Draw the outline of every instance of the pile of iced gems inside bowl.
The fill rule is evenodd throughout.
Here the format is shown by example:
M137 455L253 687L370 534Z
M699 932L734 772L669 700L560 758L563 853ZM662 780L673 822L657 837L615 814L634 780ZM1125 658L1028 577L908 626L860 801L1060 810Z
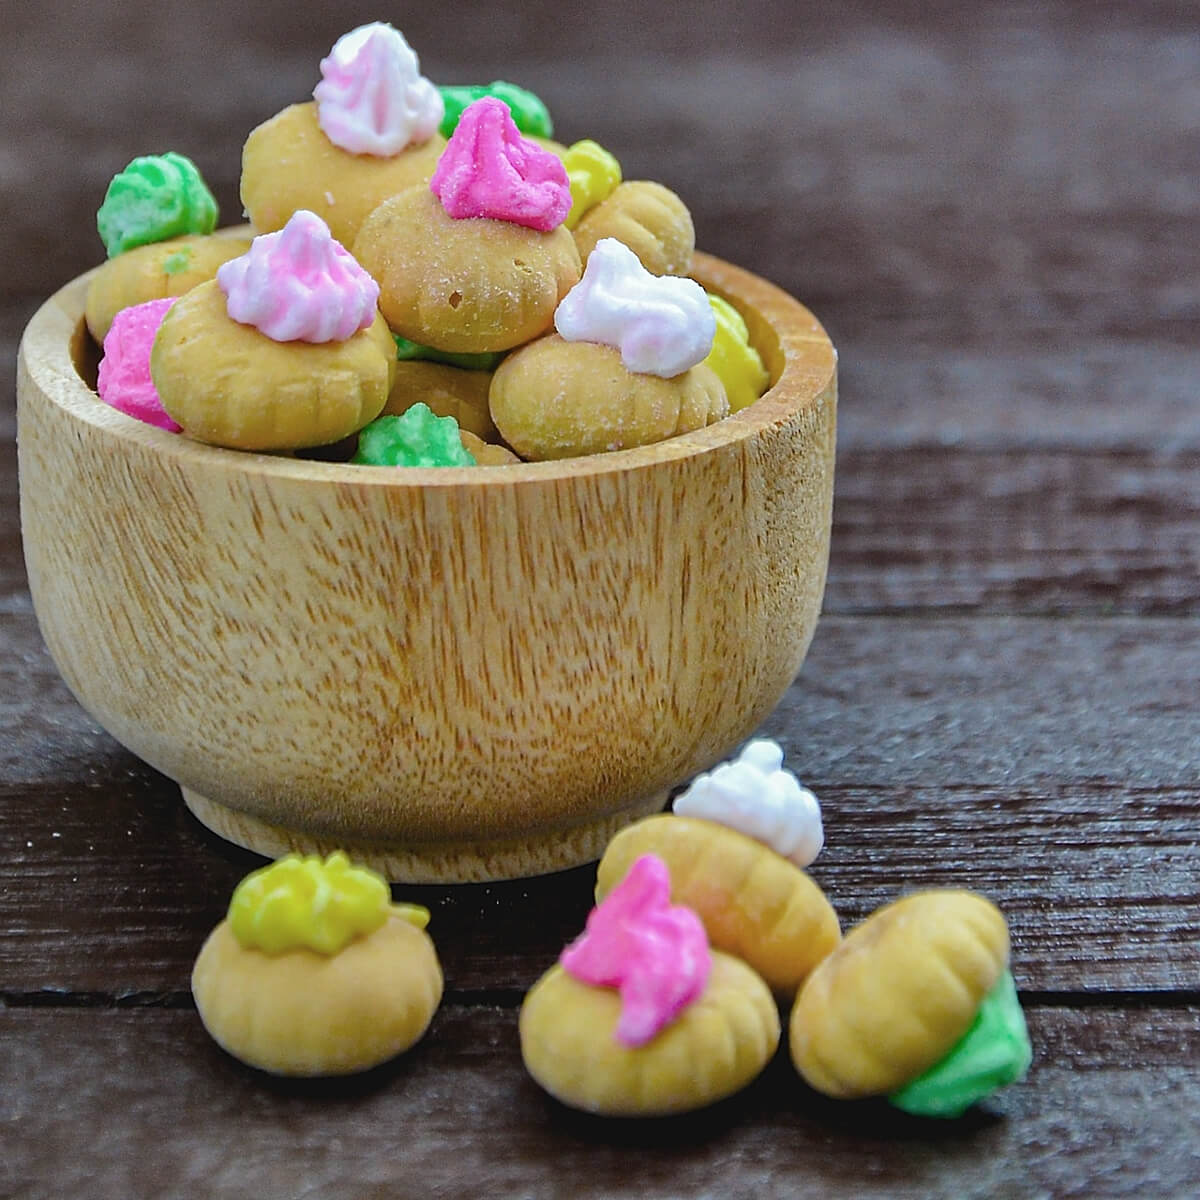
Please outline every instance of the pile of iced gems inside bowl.
M238 450L290 454L378 466L488 466L566 458L645 445L704 427L755 401L769 380L739 312L689 278L696 235L688 209L678 195L655 181L625 181L615 157L591 139L561 145L542 100L512 83L438 87L421 75L417 56L398 30L376 22L344 34L322 62L312 101L291 105L253 130L244 145L239 193L254 233L217 232L217 204L191 160L176 152L136 158L112 180L96 219L109 259L93 276L85 303L88 328L103 351L96 387L102 400L128 415L202 442Z

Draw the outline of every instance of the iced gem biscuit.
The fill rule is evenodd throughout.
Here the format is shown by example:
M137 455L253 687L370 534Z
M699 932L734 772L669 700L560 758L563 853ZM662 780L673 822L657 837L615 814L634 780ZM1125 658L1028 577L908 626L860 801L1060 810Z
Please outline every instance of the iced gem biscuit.
M655 277L646 272L627 248L609 239L593 254L582 280L566 297L554 315L558 333L519 348L496 369L489 394L491 415L504 440L523 458L536 461L603 452L648 444L705 426L728 414L728 404L719 380L702 362L711 348L716 323L702 288L691 280Z
M708 294L716 319L716 333L712 349L705 361L720 378L725 388L732 412L740 411L760 397L768 386L769 376L756 349L750 343L749 332L744 319L734 307L721 297Z
M669 903L670 882L663 862L648 854L633 864L626 878L588 918L586 930L527 994L518 1020L524 1065L540 1086L565 1104L596 1114L627 1116L665 1115L699 1109L741 1089L757 1076L776 1050L780 1032L777 1010L767 987L743 962L709 950L701 924L692 912Z
M747 743L736 759L697 776L672 804L673 811L682 816L713 821L731 827L767 845L800 869L808 866L817 858L825 842L819 804L811 791L802 787L793 773L782 766L783 752L778 743L768 739L757 739Z
M305 209L321 215L338 241L349 247L369 213L388 197L428 180L446 141L436 132L444 110L438 90L420 75L417 57L398 30L379 22L359 27L342 37L321 64L322 81L314 91L315 101L291 106L252 131L243 149L241 198L248 216L260 233L281 229L295 211Z
M689 210L675 193L661 184L650 181L620 182L608 196L585 214L573 231L581 258L586 263L598 242L606 238L614 238L630 248L648 271L656 275L686 275L690 272L695 245L695 230Z
M418 402L424 402L438 417L452 416L461 429L470 432L489 442L498 437L488 406L488 393L492 376L490 371L466 370L438 362L418 360L401 360L396 364L394 381L382 415L401 415Z
M571 204L565 171L553 155L520 136L503 102L485 98L467 108L439 163L429 188L413 188L384 202L367 218L353 246L355 256L381 284L380 307L393 331L407 339L444 351L475 353L508 350L549 330L557 304L578 280L581 268L573 239L561 223Z
M112 179L97 215L97 227L110 259L136 247L187 234L209 234L215 229L218 213L217 204L192 161L185 156L174 152L136 158Z
M90 281L84 314L95 342L102 343L118 311L147 301L180 295L212 277L222 263L246 250L249 239L210 236L218 215L216 202L193 163L184 156L170 151L166 155L136 158L112 180L97 215L97 226L109 256Z
M224 446L249 450L287 450L332 443L355 432L378 415L387 400L395 368L395 345L376 307L377 285L330 235L328 228L313 213L299 212L281 232L257 237L246 255L222 265L217 280L199 286L177 302L162 323L151 354L151 372L165 408L191 438Z
M104 356L99 363L97 388L100 399L128 415L171 432L179 432L180 426L165 412L150 374L150 353L155 336L167 311L175 302L173 298L152 300L117 312L103 343Z
M251 1066L282 1076L342 1075L369 1069L410 1048L424 1034L442 996L442 974L433 945L424 930L429 914L425 909L391 903L387 882L373 872L352 866L340 851L326 858L290 856L248 876L236 889L227 916L206 940L193 968L192 989L204 1028L227 1052Z
M976 1101L1023 1076L1032 1058L1027 1033L1008 966L1009 936L1003 916L987 899L972 892L947 889L912 894L874 913L849 933L841 946L812 972L797 998L789 1021L792 1062L812 1088L839 1099L884 1096L911 1114L956 1118Z
M596 895L603 898L624 876L632 862L645 853L657 854L669 865L673 900L694 909L704 922L712 946L745 960L779 996L792 997L807 976L837 945L841 937L838 918L819 886L800 868L817 855L824 840L816 801L782 766L782 752L773 741L749 742L738 759L699 776L675 802L675 815L652 816L627 827L610 842L598 867Z
M533 93L516 85L502 81L495 81L487 85L447 86L438 87L446 110L438 131L448 139L454 132L465 109L477 100L488 97L500 100L508 107L515 125L522 134L530 137L551 138L553 134L553 123L545 104Z
M351 461L360 465L399 467L475 466L474 457L463 446L456 421L451 416L437 417L425 403L417 402L401 416L389 415L379 417L360 431L358 448Z
M108 260L97 270L88 288L85 313L89 331L98 344L103 342L116 315L121 310L147 301L181 296L194 287L215 277L217 269L225 262L247 252L251 238L216 235L189 235L137 247Z
M487 218L510 222L547 234L562 224L571 206L569 180L559 158L521 135L504 104L492 98L485 98L472 104L464 113L431 178L430 187L449 216L456 219Z
M485 442L482 438L465 429L460 428L460 438L464 448L472 457L478 466L507 466L521 461L516 455L502 445Z

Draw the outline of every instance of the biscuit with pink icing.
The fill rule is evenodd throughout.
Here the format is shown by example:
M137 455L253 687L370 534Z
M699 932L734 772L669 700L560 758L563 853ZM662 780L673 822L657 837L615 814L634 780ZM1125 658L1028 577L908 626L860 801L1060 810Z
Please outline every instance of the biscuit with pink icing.
M315 101L292 105L251 132L242 152L241 200L257 231L270 232L280 229L297 209L313 211L324 219L337 240L349 247L367 215L388 197L429 180L446 140L436 131L444 109L439 92L419 71L418 59L401 34L389 25L376 22L344 34L321 64L322 81L314 90Z
M165 314L175 302L175 298L154 299L123 309L115 315L103 343L104 354L98 366L97 391L101 400L127 415L170 432L180 432L180 426L165 412L150 374L150 355L153 342Z
M491 415L504 440L522 457L536 462L642 446L704 427L728 414L728 403L721 381L703 362L712 345L716 322L702 288L692 280L650 275L627 247L609 238L592 255L581 281L555 311L557 333L523 346L504 360L496 370L489 393Z
M177 302L162 323L151 354L151 373L165 409L190 438L232 448L270 452L331 444L365 426L379 414L387 400L395 368L395 344L376 306L378 287L312 213L300 212L279 232L257 237L246 255L222 265L215 280L199 286Z
M585 931L526 995L519 1018L520 1049L527 1069L539 1085L565 1104L599 1115L646 1116L684 1113L713 1103L749 1085L771 1058L781 1037L779 1015L768 988L750 968L732 957L710 951L702 924L691 910L669 903L670 881L663 861L649 854L633 864L627 876L589 916Z
M366 219L352 247L355 256L381 284L380 307L393 331L405 338L444 351L474 353L508 350L550 330L557 305L579 278L582 268L573 238L562 223L572 203L565 170L555 156L519 134L504 103L485 97L466 108L427 188L413 188L384 202Z

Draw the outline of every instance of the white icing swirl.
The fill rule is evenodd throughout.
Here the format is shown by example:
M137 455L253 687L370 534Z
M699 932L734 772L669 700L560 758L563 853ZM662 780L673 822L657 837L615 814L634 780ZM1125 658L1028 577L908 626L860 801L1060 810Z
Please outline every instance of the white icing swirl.
M424 143L436 132L444 114L444 104L438 89L420 74L418 58L400 32L386 23L376 22L358 27L340 38L320 64L323 79L314 90L320 128L335 145L352 153L392 157L410 145Z
M561 301L555 313L555 327L564 340L597 342L618 349L627 370L670 378L703 361L712 348L717 323L704 290L693 280L677 277L652 275L631 250L613 237L599 240L589 256L582 278Z
M775 741L763 739L749 742L736 759L697 776L673 804L674 811L680 815L710 820L732 828L764 843L801 868L808 865L819 855L824 839L820 808L814 794L800 785L794 773L782 768L783 751Z

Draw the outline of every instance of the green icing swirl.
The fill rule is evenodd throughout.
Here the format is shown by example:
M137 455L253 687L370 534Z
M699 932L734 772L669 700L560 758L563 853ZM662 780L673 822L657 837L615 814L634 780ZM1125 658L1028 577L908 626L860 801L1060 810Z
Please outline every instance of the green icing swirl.
M505 355L505 351L472 353L460 353L444 351L415 342L393 333L397 349L397 360L402 361L424 360L441 363L468 370L494 371Z
M336 851L328 857L290 855L245 877L235 890L227 916L233 933L240 945L274 955L303 947L329 956L337 953L356 937L372 933L386 922L390 901L390 889L384 878L370 869L352 866L344 852Z
M426 403L418 402L400 415L387 415L376 419L360 431L358 449L351 462L362 465L422 467L474 466L476 460L462 445L457 422L452 416L436 417Z
M218 214L217 203L191 160L175 151L163 155L138 157L112 179L97 215L97 228L110 258L135 247L187 234L209 234L215 228Z
M553 133L553 123L545 104L533 93L516 85L502 81L495 81L488 85L438 86L446 110L439 128L441 135L448 138L454 132L463 111L468 105L484 97L497 97L509 107L514 123L523 135L550 138Z
M908 1113L922 1117L955 1118L963 1114L971 1105L997 1090L1022 1078L1031 1063L1032 1053L1025 1021L1011 973L1006 971L984 1000L971 1027L946 1056L923 1074L888 1097L890 1103Z

